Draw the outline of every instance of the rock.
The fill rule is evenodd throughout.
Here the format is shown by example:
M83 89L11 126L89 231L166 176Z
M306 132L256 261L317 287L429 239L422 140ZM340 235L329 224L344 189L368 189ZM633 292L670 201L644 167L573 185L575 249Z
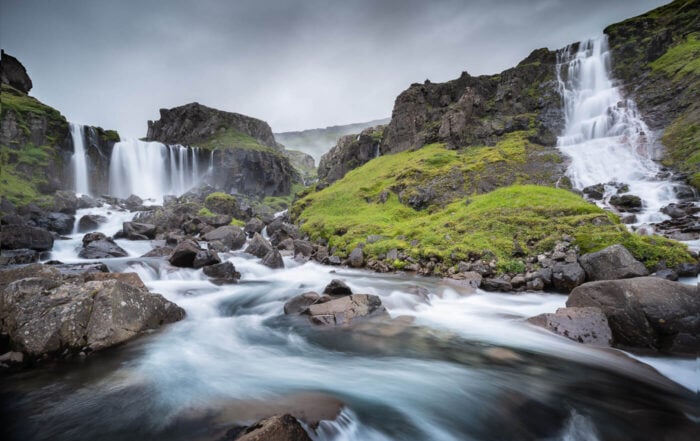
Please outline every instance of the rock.
M642 202L640 197L633 195L626 194L624 195L616 195L611 197L609 201L610 204L621 211L626 212L637 212L641 211L642 207Z
M159 246L154 248L150 251L141 256L142 257L169 257L172 253L174 248L168 247Z
M26 94L31 90L33 85L31 80L27 73L25 68L19 60L14 57L9 55L2 50L0 57L0 83L7 84L21 92Z
M75 217L72 215L59 212L50 212L48 213L43 213L40 215L32 218L34 226L52 231L62 235L64 235L72 233L75 222Z
M579 261L584 270L589 281L623 279L627 278L644 276L648 275L648 271L642 263L636 260L624 246L620 245L613 245L597 252L586 254L580 257Z
M364 263L364 256L363 251L359 246L352 251L348 257L347 262L348 265L354 268L361 268Z
M298 239L293 241L294 256L301 255L305 257L309 257L313 254L314 250L313 245L308 241Z
M80 209L90 208L94 208L102 206L102 203L97 201L96 199L86 194L83 194L78 197L77 204L77 208Z
M197 243L189 238L181 242L177 245L168 259L171 265L178 267L185 267L192 268L194 264L195 259L200 252L203 251Z
M244 228L244 232L251 238L257 233L261 233L264 227L263 221L258 218L254 217L254 218L249 219Z
M602 310L596 307L568 307L557 309L556 313L545 313L528 319L528 322L578 342L598 346L609 346L612 342L612 333L606 317Z
M338 279L333 279L324 289L323 294L327 294L333 296L340 296L351 295L352 292L348 285L342 280Z
M670 269L661 269L652 274L653 277L658 277L667 280L673 281L677 281L679 278L679 276L674 270Z
M481 283L480 288L486 291L497 292L509 292L513 290L511 283L505 280L496 278L484 278Z
M138 274L130 272L120 273L97 272L93 271L88 272L84 273L83 278L84 282L96 281L115 280L135 287L141 289L148 290Z
M675 268L677 272L680 277L696 277L700 272L700 264L686 263L682 263Z
M334 255L331 255L322 260L321 263L329 265L334 265L336 266L341 264L341 261L339 257Z
M96 241L102 240L106 240L107 236L103 233L99 232L91 232L93 233L88 233L83 236L82 241L83 247L87 246L90 243Z
M586 278L586 274L583 268L577 263L556 263L552 269L552 282L554 289L564 292L568 292L585 282Z
M297 227L288 223L284 222L280 225L272 224L268 225L268 233L270 236L270 241L273 246L279 246L280 243L288 239L294 240L300 237L299 231ZM270 234L270 225L277 226L277 228L273 228L274 232Z
M262 258L264 257L273 250L272 245L264 238L258 233L254 233L254 235L245 250L245 253L251 254L257 257Z
M328 295L320 295L315 292L308 292L294 297L285 303L284 308L284 313L288 315L296 315L305 314L307 311L309 306L319 303L324 303L330 301L331 297Z
M38 264L31 264L26 266L9 268L0 268L0 293L8 285L15 281L27 278L35 277L57 281L57 282L62 280L63 276L59 270L53 266L45 265L36 263ZM2 309L1 302L0 304L0 309Z
M535 273L533 278L537 278L541 279L545 287L548 287L552 285L552 268L542 268L538 270Z
M54 240L52 234L45 229L26 226L11 225L13 226L3 226L0 232L0 249L6 250L23 249L31 249L37 251L47 251L52 249Z
M605 189L603 184L596 184L591 186L585 187L583 190L584 195L591 199L596 200L602 200L605 193Z
M648 349L677 354L697 355L700 350L700 298L697 287L653 277L639 277L630 279L590 282L573 289L566 303L566 307L596 307L601 309L607 318L612 332L614 344L622 348Z
M261 263L266 266L272 269L279 269L284 268L284 262L282 256L278 250L273 249L264 256Z
M105 216L92 214L94 215L85 215L80 218L78 224L78 232L82 233L92 231L98 229L100 225L105 223L109 220Z
M39 260L39 253L36 251L28 249L19 249L15 250L4 250L0 251L0 266L7 265L17 265L28 264L36 262Z
M672 203L660 209L661 212L666 214L670 216L671 218L676 219L681 218L690 214L687 210L689 207L684 204L678 205L680 204Z
M308 307L308 313L312 323L322 325L348 325L359 319L384 316L388 315L378 296L366 294L355 294L343 297L320 304L314 304Z
M106 238L102 239L89 241L80 251L78 255L79 257L87 259L99 259L121 257L127 257L128 253L116 244L112 238ZM85 243L85 237L82 242Z
M124 205L127 209L131 211L135 211L139 209L143 206L143 200L138 196L133 194L124 200Z
M237 427L228 431L225 439L231 439L234 441L311 441L311 439L298 421L292 416L288 414L279 416L275 416L261 420L248 427Z
M99 262L93 262L89 263L74 263L76 264L51 263L51 267L59 271L61 275L74 277L75 276L84 276L89 273L108 273L109 271L108 267L103 263Z
M214 229L224 226L230 225L233 219L230 215L221 214L217 215L203 218L203 220L206 224Z
M319 162L318 175L318 180L329 184L341 179L347 172L364 164L377 157L381 141L381 136L384 126L378 126L363 130L360 134L354 134L343 136L338 139L337 144L322 156Z
M192 264L193 268L197 269L211 265L221 263L221 260L218 255L216 251L206 250L201 250L196 254Z
M222 226L206 234L202 238L206 241L219 241L227 248L232 251L242 248L246 241L246 235L240 227L234 226Z
M213 283L218 285L232 283L236 283L240 279L241 275L240 273L236 271L234 264L230 262L221 263L205 266L203 269L204 274L211 278Z
M536 277L526 283L526 286L528 290L537 291L541 291L545 289L545 285L544 281L540 278Z
M184 310L157 294L114 280L61 284L53 279L29 278L10 283L1 293L0 326L9 337L12 347L33 357L58 354L66 350L75 353L86 349L96 351L124 342L147 330L182 319L185 314Z
M123 222L123 233L125 238L132 240L145 240L154 239L156 235L157 229L155 225L151 224L136 222Z

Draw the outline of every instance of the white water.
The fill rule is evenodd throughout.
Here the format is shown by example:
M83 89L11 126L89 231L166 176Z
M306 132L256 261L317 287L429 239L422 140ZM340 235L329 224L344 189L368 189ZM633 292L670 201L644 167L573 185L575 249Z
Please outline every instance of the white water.
M565 107L566 129L558 141L558 148L572 159L568 174L576 188L581 189L591 185L615 182L629 185L629 193L640 197L644 203L643 211L636 216L639 223L657 222L668 218L658 211L664 206L676 201L673 183L658 178L660 167L655 161L660 153L660 147L650 130L641 118L633 101L623 97L610 72L611 55L608 49L607 38L604 36L581 43L578 52L569 47L559 54L558 77ZM606 201L615 189L607 185Z
M116 143L113 150L110 163L110 194L117 197L124 198L134 194L144 198L151 198L160 200L165 194L180 195L200 183L204 174L199 163L200 148L177 145L167 145L157 142L149 142L133 139Z
M82 125L71 123L70 127L74 150L72 157L72 164L75 176L75 192L82 194L90 194L87 167L87 158L84 143L84 130Z

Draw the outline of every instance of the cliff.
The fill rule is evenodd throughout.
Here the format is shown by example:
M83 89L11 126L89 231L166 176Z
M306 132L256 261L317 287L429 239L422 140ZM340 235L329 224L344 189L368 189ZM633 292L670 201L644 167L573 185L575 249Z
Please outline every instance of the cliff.
M318 180L328 184L332 183L342 178L347 172L364 164L377 157L379 152L384 129L384 125L363 130L360 134L353 134L344 136L338 139L337 144L330 150L321 157L318 169Z

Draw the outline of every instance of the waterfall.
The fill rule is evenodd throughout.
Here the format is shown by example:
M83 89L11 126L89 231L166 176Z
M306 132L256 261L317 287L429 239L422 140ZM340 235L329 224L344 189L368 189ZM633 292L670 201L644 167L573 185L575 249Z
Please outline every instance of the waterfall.
M114 196L124 198L132 194L145 198L159 199L168 194L181 195L194 186L200 183L203 174L199 164L200 149L196 147L188 147L180 145L167 145L157 142L148 142L137 140L129 140L115 143L110 162L110 193Z
M85 194L89 194L89 185L87 167L87 158L85 149L84 130L82 125L70 123L70 129L74 148L74 152L71 160L74 173L74 189L76 193Z
M654 160L660 152L660 146L647 126L641 118L633 101L623 97L610 74L611 59L606 36L582 42L577 50L569 47L559 53L557 73L565 111L565 131L558 139L558 148L572 160L567 173L575 188L582 189L590 185L615 183L628 185L629 193L641 197L644 206L643 211L637 215L638 223L656 222L667 218L658 211L669 203L675 201L674 184L659 179L660 167ZM614 185L605 185L606 192L603 204L617 191Z

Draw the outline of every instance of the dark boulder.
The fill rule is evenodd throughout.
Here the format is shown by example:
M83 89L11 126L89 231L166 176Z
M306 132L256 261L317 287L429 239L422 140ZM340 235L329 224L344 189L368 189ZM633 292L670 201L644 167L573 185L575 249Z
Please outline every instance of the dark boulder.
M277 246L287 239L295 240L300 238L300 233L298 229L295 225L286 222L282 222L282 223L278 225L271 223L268 227L268 234L271 242L273 246ZM276 226L278 228L273 228L272 233L270 229L270 225Z
M320 295L315 292L308 292L294 297L285 303L284 308L284 313L288 315L296 315L305 314L308 310L309 306L319 303L324 303L330 301L331 297L327 295Z
M217 264L221 262L221 260L216 252L217 251L205 250L201 250L196 254L192 264L193 268L197 269L211 265Z
M567 308L560 308L554 313L546 313L528 319L528 322L578 342L600 346L609 346L612 342L612 332L610 329L607 318L601 309L596 307L569 307Z
M32 82L25 68L19 60L14 57L9 55L2 50L0 57L0 83L7 84L21 92L27 94L32 88Z
M619 210L625 212L637 212L641 211L643 205L640 197L633 195L626 194L624 195L616 195L611 197L609 201L610 204Z
M213 216L206 217L202 219L207 225L213 227L214 229L220 227L229 225L233 219L230 215L221 214Z
M89 241L79 252L79 257L87 259L97 259L121 257L127 257L128 253L116 244L113 239L109 238ZM86 242L84 238L82 242Z
M58 282L63 280L63 276L59 270L54 266L35 263L29 265L17 267L5 268L0 268L0 294L6 286L15 281L27 278L35 277L53 280Z
M272 245L263 237L259 233L255 233L245 250L245 253L251 254L257 257L262 258L264 257L273 250Z
M590 282L575 288L571 293L566 303L567 307L596 307L601 309L606 316L610 325L615 345L626 348L642 349L681 354L696 355L700 349L700 296L697 287L653 277L638 277L630 279Z
M568 292L585 282L586 278L586 274L583 268L577 263L563 263L557 262L552 269L552 283L555 290L564 292Z
M195 241L187 239L179 243L172 252L168 260L171 265L178 267L186 267L190 268L193 267L195 259L200 252L203 251L199 245Z
M348 265L354 268L361 268L364 264L364 254L362 248L356 247L352 251L348 257L347 262Z
M234 441L312 441L300 423L291 415L285 414L280 416L275 416L261 420L250 426L246 427L237 427L228 431L225 439L230 439Z
M105 216L92 214L94 215L85 215L80 218L78 224L78 232L82 233L92 231L98 229L100 225L105 223L109 220Z
M700 264L694 263L696 264L690 263L683 263L674 268L680 277L696 277L700 272Z
M644 276L649 275L645 265L636 260L628 250L623 245L613 245L597 252L585 254L578 259L584 270L589 281L604 280L613 280Z
M10 226L3 226L0 232L0 249L12 250L13 249L30 249L38 251L47 251L52 249L54 240L52 234L45 229L33 227L16 225Z
M90 243L94 241L103 240L107 239L107 237L104 233L100 232L92 232L84 235L82 239L82 243L84 247L88 245Z
M143 206L143 200L138 196L133 194L126 198L123 203L125 207L126 208L131 211L136 211L142 208Z
M366 294L354 294L349 296L345 296L326 302L313 304L308 307L308 314L311 322L320 325L348 325L358 320L374 317L387 317L388 315L378 296Z
M671 269L668 269L664 268L666 269L661 269L652 274L651 275L651 276L660 278L672 281L676 281L680 278L677 272Z
M151 224L135 222L123 222L123 234L125 238L132 240L143 240L154 239L156 235L157 229L156 225Z
M204 274L211 278L213 283L220 285L230 283L236 283L240 279L241 275L236 269L233 263L229 262L223 262L204 267L203 270Z
M295 256L300 255L306 257L312 256L314 249L313 245L309 241L296 239L298 240L293 240L293 247Z
M334 296L343 296L353 294L350 288L343 280L337 279L333 279L324 289L323 294L326 294Z
M510 292L513 288L510 282L499 278L485 278L481 280L480 288L486 291L497 292Z
M282 257L279 251L274 249L268 253L264 256L262 260L262 264L272 269L279 269L284 268L284 262Z
M37 251L29 249L18 249L14 250L4 250L0 251L0 266L7 265L15 265L28 264L36 262L39 260L39 254Z
M249 239L253 237L255 233L261 233L265 226L262 220L256 217L249 219L244 228L244 232L248 235Z
M172 254L173 250L173 248L165 246L158 246L141 256L142 257L168 257Z
M605 192L605 188L604 188L603 184L596 184L591 186L585 187L583 190L584 195L591 199L596 200L602 200L604 196Z
M203 240L208 241L219 241L229 250L238 250L246 243L246 235L240 227L234 226L222 226L202 236Z
M48 213L43 213L40 215L32 218L32 221L36 227L43 228L57 233L61 235L64 235L72 233L75 222L75 217L72 215L59 212L50 212Z

